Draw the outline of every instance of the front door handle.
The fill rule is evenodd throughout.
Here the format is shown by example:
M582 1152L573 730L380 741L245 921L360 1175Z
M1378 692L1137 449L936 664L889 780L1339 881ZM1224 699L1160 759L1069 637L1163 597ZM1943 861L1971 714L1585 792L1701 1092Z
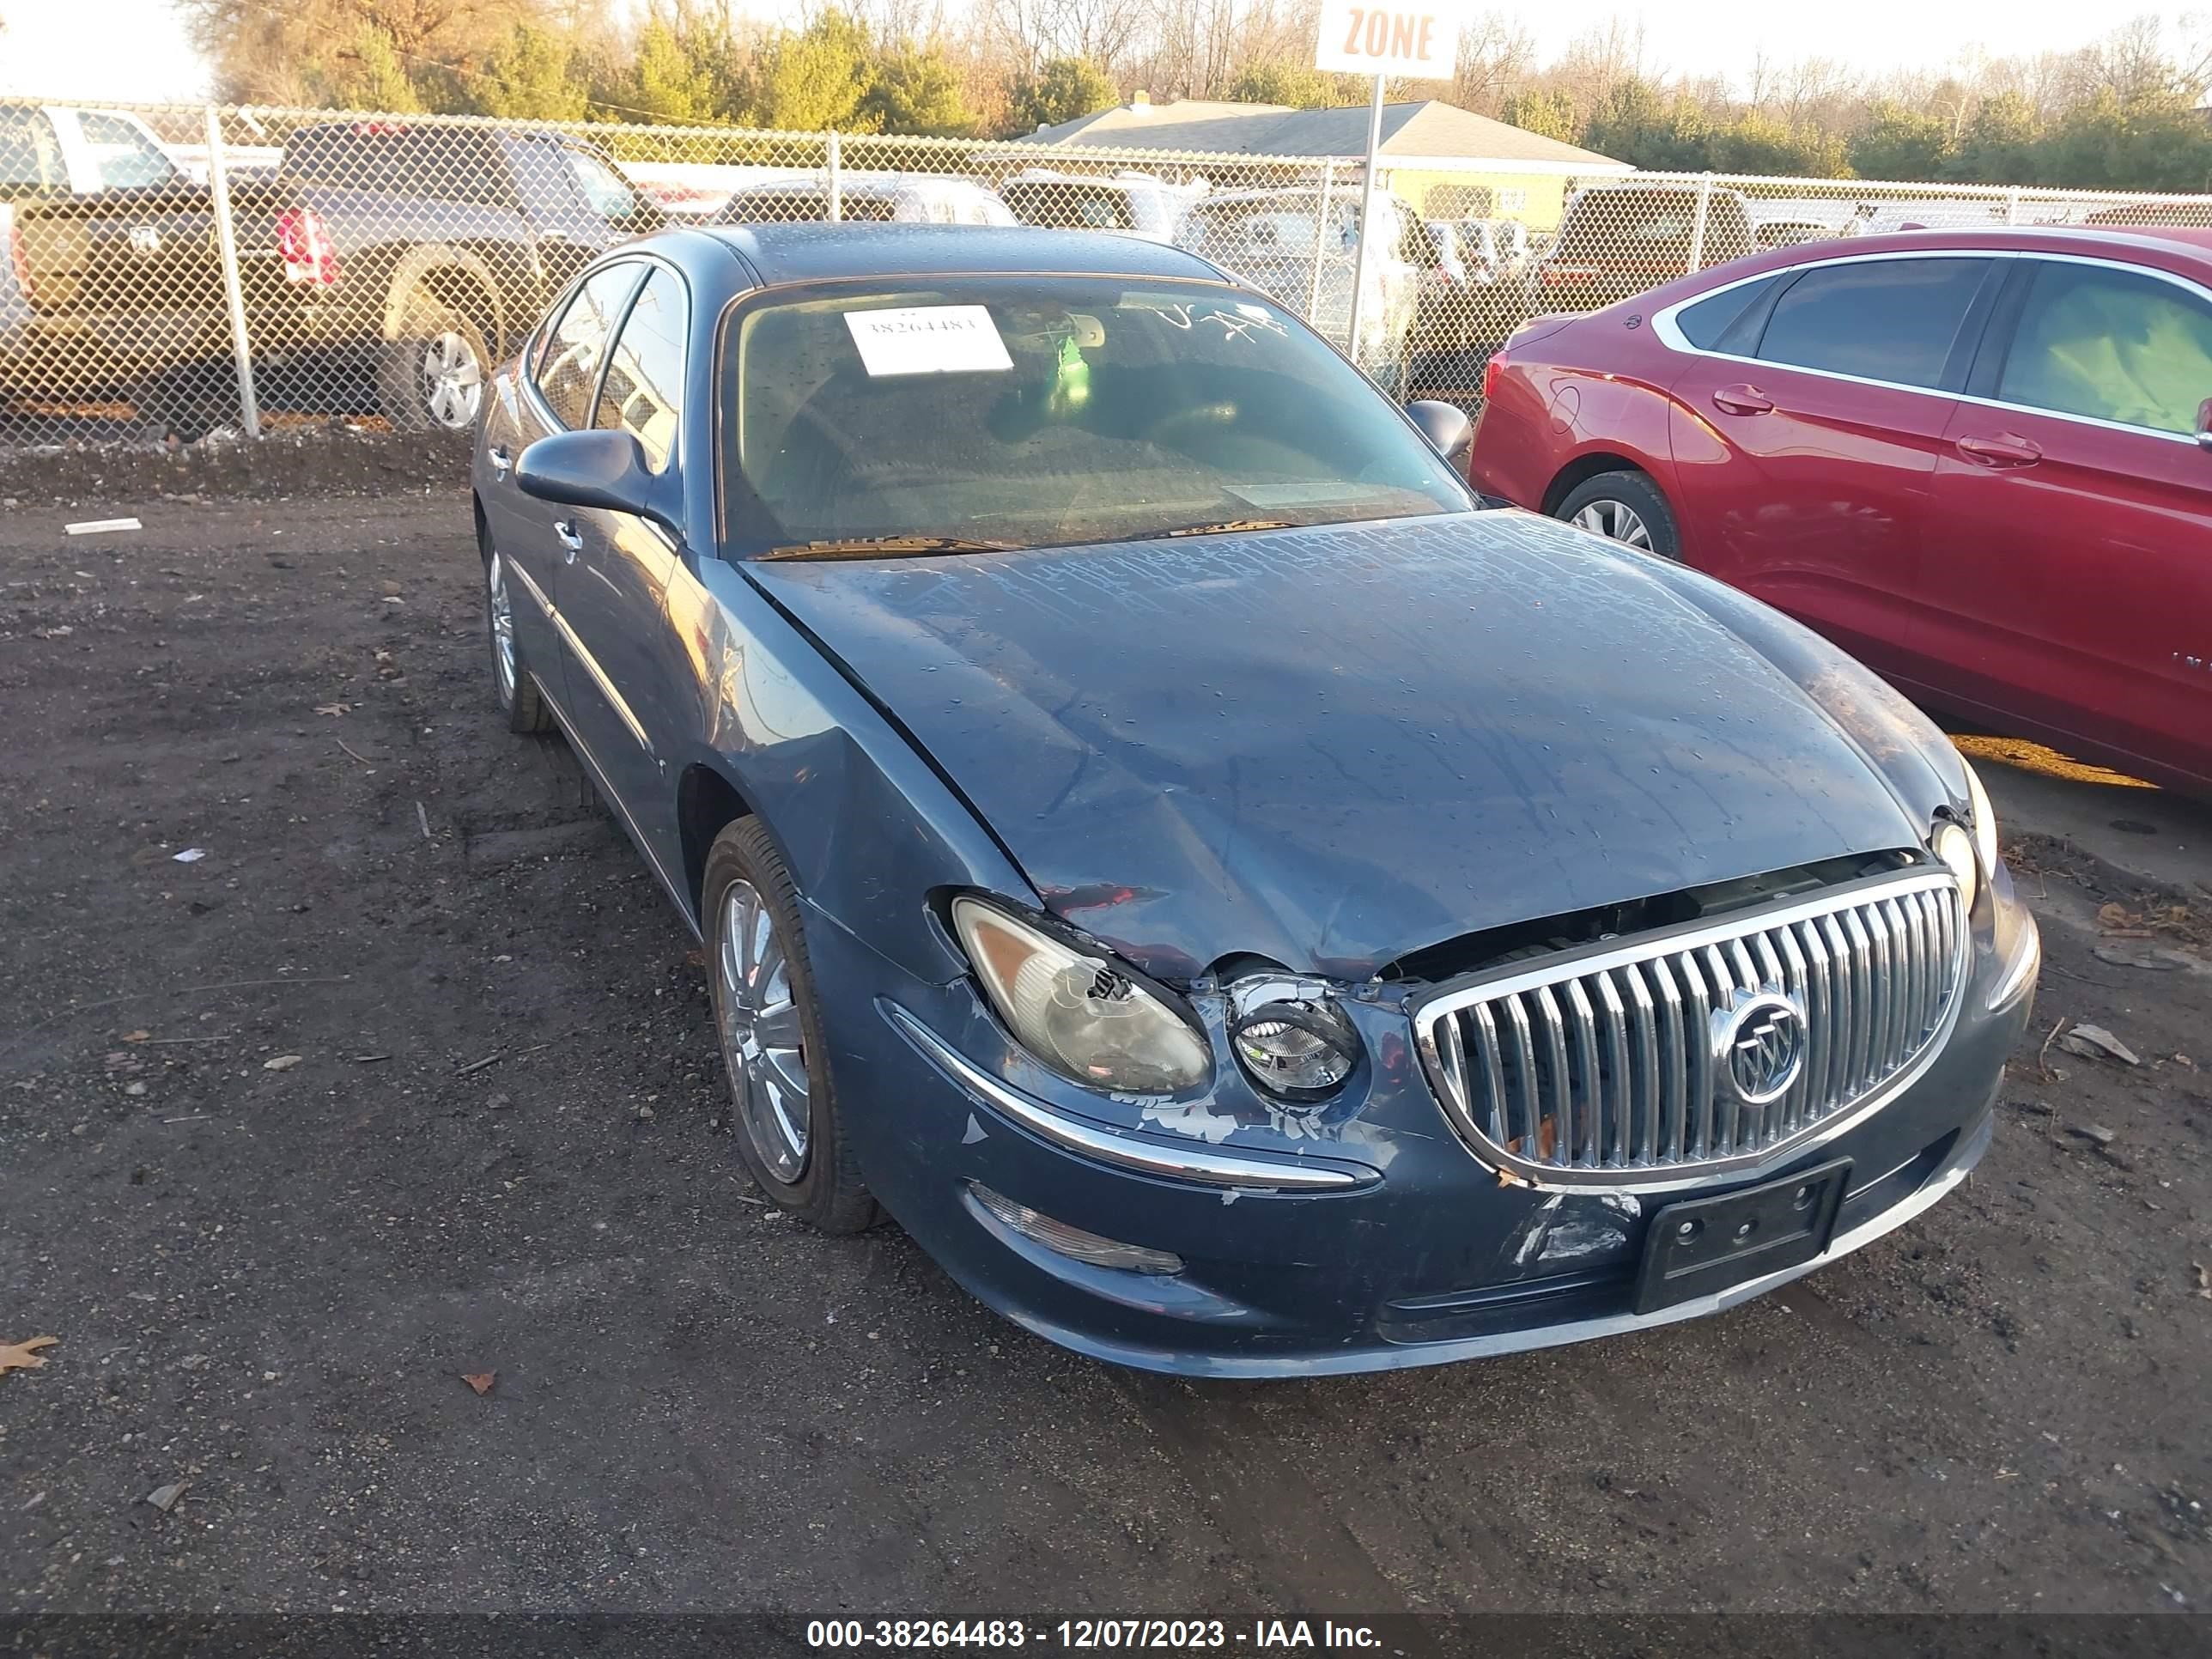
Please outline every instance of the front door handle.
M582 537L573 523L564 520L556 520L553 526L554 531L564 550L563 563L573 564L582 544Z
M1726 413L1747 416L1771 412L1774 407L1773 402L1757 388L1747 385L1736 385L1721 388L1712 394L1711 401L1717 408Z
M2033 466L2042 457L2040 447L2030 441L2014 434L2002 434L1996 437L1962 436L1955 441L1955 448L1970 460L1984 466L2001 469Z
M510 453L504 447L495 446L487 451L487 459L495 471L503 478L508 472L513 464Z

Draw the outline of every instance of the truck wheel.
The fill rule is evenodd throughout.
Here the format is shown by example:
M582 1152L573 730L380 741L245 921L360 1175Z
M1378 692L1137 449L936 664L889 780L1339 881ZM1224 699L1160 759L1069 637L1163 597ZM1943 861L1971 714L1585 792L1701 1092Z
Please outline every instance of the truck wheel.
M402 318L398 337L383 344L379 368L380 410L397 430L472 430L479 416L493 358L481 328L458 310L437 298L419 290L410 297Z

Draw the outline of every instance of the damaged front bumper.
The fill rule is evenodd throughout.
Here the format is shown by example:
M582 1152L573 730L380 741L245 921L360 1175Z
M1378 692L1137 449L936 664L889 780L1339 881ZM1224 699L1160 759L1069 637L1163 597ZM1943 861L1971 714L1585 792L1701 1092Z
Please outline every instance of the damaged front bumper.
M872 1188L902 1224L970 1291L1014 1322L1073 1351L1135 1367L1182 1374L1259 1377L1401 1368L1554 1346L1674 1322L1744 1302L1863 1246L1924 1212L1963 1180L1989 1146L2002 1066L2030 1017L2036 944L2034 925L2001 874L1977 905L1971 964L1949 1040L1921 1075L1877 1111L1758 1168L1670 1191L1548 1190L1500 1178L1455 1134L1420 1070L1403 1011L1378 1002L1350 1005L1370 1056L1340 1112L1255 1121L1254 1098L1229 1067L1209 1099L1160 1112L1133 1102L1120 1124L1023 1059L965 981L935 986L908 977L835 923L809 928L810 945L841 1043L833 1061L855 1150ZM1852 1169L1828 1248L1818 1256L1646 1314L1635 1312L1638 1273L1654 1212L1670 1202L1743 1190L1845 1158ZM1174 1265L1171 1271L1136 1271L1077 1259L1010 1224L979 1191Z

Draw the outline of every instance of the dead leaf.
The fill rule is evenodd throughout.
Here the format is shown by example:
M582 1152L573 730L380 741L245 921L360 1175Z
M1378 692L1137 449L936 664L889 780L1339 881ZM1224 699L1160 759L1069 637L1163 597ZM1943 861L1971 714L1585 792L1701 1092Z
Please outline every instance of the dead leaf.
M475 1374L461 1374L461 1378L479 1397L486 1395L493 1389L496 1378L496 1372L488 1372Z
M264 1070L281 1072L289 1070L301 1063L304 1056L294 1053L273 1057L264 1062Z
M16 1369L41 1369L47 1363L37 1354L36 1350L58 1344L58 1339L51 1335L34 1336L20 1344L11 1346L0 1343L0 1373Z
M150 1040L150 1032L144 1030L135 1030L125 1034L121 1040L127 1043L143 1043Z
M315 706L313 712L319 714L334 717L342 716L350 712L350 705L341 701Z
M2074 1053L2087 1057L2112 1058L2132 1067L2140 1065L2139 1057L2107 1029L2082 1022L2075 1024L2061 1040L2060 1046Z

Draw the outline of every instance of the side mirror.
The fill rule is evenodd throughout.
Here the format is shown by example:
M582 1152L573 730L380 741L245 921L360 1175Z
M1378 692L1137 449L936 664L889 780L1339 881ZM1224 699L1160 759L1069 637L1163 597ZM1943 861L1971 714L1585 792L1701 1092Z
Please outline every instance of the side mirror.
M561 432L536 441L525 448L515 464L515 483L525 495L555 504L608 510L650 520L677 533L679 529L677 480L672 473L653 474L647 467L643 453L634 434L615 429Z
M2196 436L2199 447L2212 451L2212 397L2201 403L2197 413Z
M1455 404L1436 400L1421 400L1407 404L1406 413L1440 456L1462 471L1471 450L1474 425L1467 414Z

